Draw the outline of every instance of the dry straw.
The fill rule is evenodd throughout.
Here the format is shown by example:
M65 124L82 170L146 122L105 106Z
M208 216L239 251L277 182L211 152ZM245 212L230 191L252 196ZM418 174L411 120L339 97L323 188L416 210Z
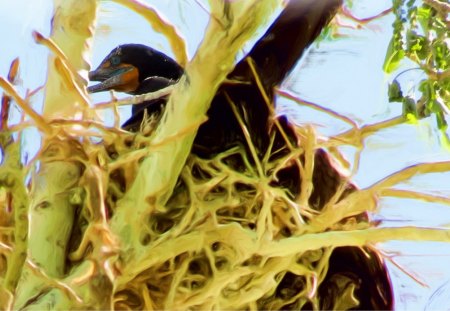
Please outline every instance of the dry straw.
M320 212L309 201L313 188L327 193L327 184L313 184L313 170L318 164L316 154L321 147L336 152L337 146L352 145L362 149L364 137L393 124L399 120L359 128L350 119L351 131L320 141L311 127L296 128L299 144L282 157L271 157L278 151L269 149L262 159L238 146L207 160L189 154L194 137L217 87L232 68L235 54L278 3L274 1L232 2L234 21L224 20L220 1L213 1L210 22L202 46L187 67L191 80L189 85L181 82L172 89L167 111L161 122L150 119L144 124L140 134L131 134L116 127L108 128L100 124L84 90L85 81L77 73L88 68L83 58L97 8L93 0L56 1L52 38L36 37L37 41L49 47L53 53L49 60L49 76L45 89L46 98L43 117L28 106L29 98L21 99L10 82L0 77L0 85L24 111L27 120L22 125L38 127L42 136L41 151L24 167L20 162L20 144L14 129L20 134L23 127L11 127L0 134L3 159L0 169L0 308L5 309L17 308L42 309L202 309L277 309L307 306L318 310L322 304L318 289L326 274L332 248L340 246L369 246L373 251L376 243L391 240L450 241L448 229L398 228L378 228L359 214L377 210L379 198L385 196L404 197L449 204L448 198L392 189L396 184L407 180L416 174L449 171L450 162L418 164L400 171L365 189L354 189L342 198L349 185L349 180L341 175L338 187ZM179 60L185 63L184 43L171 25L159 17L155 10L132 0L118 1L143 15L169 38ZM276 185L276 173L294 162L299 164L302 182L300 193L296 199L284 188ZM330 308L342 309L358 305L353 296L354 287L348 287L337 297L328 297ZM229 158L241 158L239 169L230 165ZM296 283L284 288L282 282L288 275ZM116 105L112 102L100 105L97 109ZM246 126L235 113L245 133ZM249 137L249 150L254 150Z

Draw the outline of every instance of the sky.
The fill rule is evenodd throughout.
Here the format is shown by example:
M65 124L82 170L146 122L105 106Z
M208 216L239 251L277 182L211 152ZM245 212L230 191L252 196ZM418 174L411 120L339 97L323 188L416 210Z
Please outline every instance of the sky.
M330 42L322 42L311 47L308 54L301 59L282 87L302 98L327 107L357 121L360 125L378 122L401 114L401 104L387 102L387 86L393 76L383 73L382 66L391 34L392 14L365 25L362 29L340 29L345 36ZM393 241L378 246L385 251L399 253L395 260L417 278L426 283L427 287L422 286L391 264L388 264L393 284L397 310L423 310L428 305L427 310L450 309L450 302L442 297L450 297L450 266L450 244L440 243L397 242ZM359 170L352 178L361 188L367 187L379 180L407 166L423 162L450 160L450 153L441 146L434 119L420 121L417 125L405 124L381 131L368 138L365 142ZM0 76L6 76L11 61L19 55L21 62L21 84L18 88L21 94L36 88L45 82L47 51L44 47L36 45L31 36L33 29L49 36L52 10L52 0L0 0L0 31L2 42L0 49ZM125 43L144 43L172 56L170 48L164 37L154 32L144 19L127 9L108 1L103 1L100 8L92 53L92 66L96 67L105 55L117 45ZM382 221L382 226L401 226L442 227L450 225L450 207L417 201L388 198L380 200L381 211L373 217ZM208 13L195 0L148 0L147 2L155 7L176 26L187 42L189 58L193 56L201 38L208 19ZM344 131L345 125L323 114L280 98L278 102L278 112L287 114L292 121L299 124L313 124L320 135L329 135ZM415 177L397 188L417 190L450 197L450 172ZM354 2L353 12L360 17L372 16L391 6L391 2L387 0L359 0ZM24 141L30 156L39 147L33 138L36 133L30 128ZM356 149L341 148L351 163ZM42 92L34 98L32 104L38 110L43 97ZM97 94L92 97L93 102L99 102L109 98L107 94ZM408 75L403 82L412 86L418 77ZM430 304L429 300L435 291L441 292L440 297ZM112 124L113 116L106 113L103 117L105 123ZM128 115L130 108L120 108L124 121ZM400 70L406 69L411 65L406 63ZM20 114L14 111L16 117Z

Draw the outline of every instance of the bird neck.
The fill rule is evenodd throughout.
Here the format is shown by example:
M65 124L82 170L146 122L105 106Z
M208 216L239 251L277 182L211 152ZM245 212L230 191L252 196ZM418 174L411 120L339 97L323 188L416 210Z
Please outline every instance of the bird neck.
M163 53L155 51L151 59L147 60L140 68L139 72L142 79L142 83L151 78L159 77L168 80L172 80L176 81L183 75L184 71L182 67L174 60L169 57ZM165 83L161 81L150 81L150 84L158 85L158 83Z
M142 81L139 86L132 94L135 95L139 95L157 91L165 88L169 86L176 83L178 79L170 79L163 77L156 76L152 77L149 77Z

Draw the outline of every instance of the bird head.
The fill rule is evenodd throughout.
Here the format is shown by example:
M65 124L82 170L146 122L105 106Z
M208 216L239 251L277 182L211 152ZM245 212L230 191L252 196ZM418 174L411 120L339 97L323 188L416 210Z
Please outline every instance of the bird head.
M166 55L150 47L139 44L125 44L119 46L112 50L94 71L89 72L89 79L92 81L100 81L101 83L88 87L88 92L92 93L111 90L133 94L145 93L160 88L159 85L169 84L178 80L183 74L183 68L177 62ZM145 84L145 90L142 89Z

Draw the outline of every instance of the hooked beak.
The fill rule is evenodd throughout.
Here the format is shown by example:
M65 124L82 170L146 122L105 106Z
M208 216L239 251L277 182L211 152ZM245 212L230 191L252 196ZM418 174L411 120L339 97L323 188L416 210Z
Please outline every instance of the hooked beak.
M87 90L90 93L94 93L114 89L119 90L123 85L127 83L126 75L134 70L134 67L130 66L124 66L115 68L107 67L109 68L99 67L93 71L89 72L89 81L100 81L101 83L88 87Z

